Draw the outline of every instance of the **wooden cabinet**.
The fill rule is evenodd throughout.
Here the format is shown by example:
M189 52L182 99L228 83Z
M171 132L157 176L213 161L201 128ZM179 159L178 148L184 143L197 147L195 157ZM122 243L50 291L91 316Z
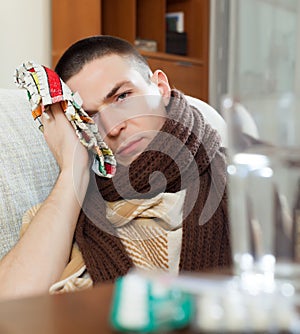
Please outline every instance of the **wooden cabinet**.
M157 44L157 52L151 52L141 51L148 61L152 70L160 68L168 75L171 86L175 87L187 94L208 101L209 37L209 0L52 0L52 63L53 67L66 48L77 40L84 37L99 34L114 35L125 39L132 43L137 39L154 40ZM184 28L187 38L187 49L186 56L182 56L166 53L166 22L165 15L169 12L184 12Z
M208 93L207 88L206 69L201 60L194 58L181 57L168 54L164 53L155 53L142 51L141 53L145 56L149 64L152 69L162 69L168 76L171 87L177 88L182 91L186 94L195 97L197 97L203 100L207 100Z
M60 57L67 48L77 40L90 35L101 34L101 0L52 0L52 67L54 67Z

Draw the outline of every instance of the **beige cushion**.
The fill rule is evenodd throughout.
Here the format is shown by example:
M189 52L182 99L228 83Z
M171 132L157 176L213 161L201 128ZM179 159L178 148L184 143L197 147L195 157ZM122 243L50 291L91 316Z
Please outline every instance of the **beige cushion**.
M0 140L1 145L0 154L0 232L0 258L9 251L18 239L23 214L32 206L43 201L48 195L54 184L58 174L58 166L47 145L41 132L38 130L37 125L32 119L30 107L25 90L17 89L0 89L0 123L1 121Z
M186 95L186 98L189 104L197 108L202 114L207 122L211 125L213 129L217 130L221 138L221 142L223 147L228 147L227 130L227 126L225 121L221 115L211 106L207 103L199 99Z

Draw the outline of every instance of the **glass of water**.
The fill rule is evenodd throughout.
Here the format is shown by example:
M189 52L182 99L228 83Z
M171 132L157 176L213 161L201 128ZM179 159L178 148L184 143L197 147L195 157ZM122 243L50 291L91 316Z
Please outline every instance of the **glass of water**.
M228 94L223 96L221 103L221 109L228 126L228 144L229 164L228 168L229 188L229 205L231 228L233 258L236 272L249 289L259 288L266 291L274 289L277 281L291 281L296 288L300 280L300 82L299 77L300 55L299 37L300 31L297 22L299 7L299 1L286 1L266 2L256 0L237 2L234 31L230 48L232 58L228 67L229 84Z

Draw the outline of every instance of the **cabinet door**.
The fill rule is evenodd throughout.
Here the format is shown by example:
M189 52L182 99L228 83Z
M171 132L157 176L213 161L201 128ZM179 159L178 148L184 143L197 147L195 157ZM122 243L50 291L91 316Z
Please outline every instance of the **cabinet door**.
M96 35L101 33L101 0L85 0L84 3L80 0L52 0L52 67L54 67L63 52L72 44L78 40L87 36Z
M134 43L136 36L136 0L102 0L102 24L101 33L105 35L111 35L119 37L127 40L132 43Z
M195 63L188 61L171 60L155 58L146 58L152 70L160 69L164 71L169 78L169 82L172 88L176 88L180 90L184 93L191 96L195 97L207 102L208 100L208 77L206 68L200 63Z

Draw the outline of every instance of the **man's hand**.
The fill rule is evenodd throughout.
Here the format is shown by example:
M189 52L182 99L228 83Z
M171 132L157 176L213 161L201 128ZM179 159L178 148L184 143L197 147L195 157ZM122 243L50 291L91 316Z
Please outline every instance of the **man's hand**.
M51 105L46 113L42 115L42 120L44 128L44 135L48 145L54 156L61 170L66 170L71 171L75 165L78 168L89 168L89 155L87 150L80 142L76 134L74 129L66 117L60 103L55 104Z

